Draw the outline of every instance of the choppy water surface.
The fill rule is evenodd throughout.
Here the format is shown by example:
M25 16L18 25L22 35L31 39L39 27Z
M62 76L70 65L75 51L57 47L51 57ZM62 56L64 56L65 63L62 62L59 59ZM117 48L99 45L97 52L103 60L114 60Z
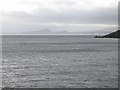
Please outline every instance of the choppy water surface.
M95 88L93 87L100 88L112 88L118 87L118 49L117 44L118 40L116 39L99 39L91 37L81 36L72 36L66 35L60 36L44 35L40 36L3 36L3 47L2 45L3 52L2 50L3 57L2 55L3 61L2 59L3 67L3 73L2 82L4 87L23 87L27 88L27 87L48 88L80 88Z

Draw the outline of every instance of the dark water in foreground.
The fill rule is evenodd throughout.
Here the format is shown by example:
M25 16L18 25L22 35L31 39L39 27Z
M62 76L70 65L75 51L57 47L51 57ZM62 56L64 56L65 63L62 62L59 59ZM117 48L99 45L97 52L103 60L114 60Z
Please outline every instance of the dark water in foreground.
M43 88L84 88L95 88L93 87L100 88L117 88L118 86L118 46L117 44L118 40L116 39L100 39L91 37L83 36L70 36L66 35L60 36L47 36L41 35L43 36L3 36L3 47L2 45L3 52L2 50L3 57L2 55L3 61L2 59L3 67L3 77L2 79L3 87L23 87L28 88L32 87Z

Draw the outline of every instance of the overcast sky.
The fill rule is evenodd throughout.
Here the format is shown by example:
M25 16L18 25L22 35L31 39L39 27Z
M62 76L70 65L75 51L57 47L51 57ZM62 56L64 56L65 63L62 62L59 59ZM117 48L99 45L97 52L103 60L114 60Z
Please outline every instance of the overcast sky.
M0 8L2 12L2 29L3 33L15 33L33 31L37 31L43 29L49 29L53 31L59 31L66 30L70 32L78 31L83 32L91 32L102 33L110 32L116 30L117 30L118 5L118 1L120 0L1 0L0 3L1 3Z

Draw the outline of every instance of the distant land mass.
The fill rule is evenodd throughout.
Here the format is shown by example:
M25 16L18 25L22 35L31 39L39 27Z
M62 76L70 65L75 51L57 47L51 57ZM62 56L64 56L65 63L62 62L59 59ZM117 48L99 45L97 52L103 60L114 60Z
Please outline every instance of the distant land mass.
M32 31L20 33L22 34L25 35L23 34L32 35L78 35L79 33L79 35L84 33L80 32L68 32L67 30L59 31L53 31L49 29L40 29L42 30Z
M120 38L120 30L115 31L117 32L113 32L109 34L102 36L95 36L95 38Z
M18 33L18 34L21 34L21 35L96 35L96 33L102 34L102 33L109 33L109 32L104 30L104 32L101 30L94 31L94 30L89 30L89 31L72 31L72 32L69 32L69 30L62 30L62 31L57 31L57 30L56 31L55 30L50 30L50 29L41 29L41 30L34 30L34 31L22 32L22 33ZM17 34L17 33L16 34Z
M35 31L25 32L21 34L25 34L32 35L30 34L37 35L47 35L60 34L70 34L70 32L64 31L58 31L54 32L51 30L47 29L44 29Z
M29 30L31 31L16 32L2 32L3 35L93 35L91 36L95 35L93 36L97 35L95 34L99 35L98 37L100 37L100 35L102 36L103 35L111 32L113 29L111 30L112 29L106 30L108 29L103 30L99 29L101 30L93 30L89 29L91 30L85 30L87 31L81 30L78 31L74 30L76 31L71 30L73 31L69 30L57 30L45 29L41 29L39 30L31 30L33 31Z

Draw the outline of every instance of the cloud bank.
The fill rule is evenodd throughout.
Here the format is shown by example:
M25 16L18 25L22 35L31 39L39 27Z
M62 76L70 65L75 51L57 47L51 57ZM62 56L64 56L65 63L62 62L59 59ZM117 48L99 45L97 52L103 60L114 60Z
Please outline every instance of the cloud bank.
M2 23L3 29L3 33L18 33L22 32L38 30L45 29L50 29L54 31L63 31L65 30L71 32L79 31L82 32L91 32L95 31L96 33L100 32L99 30L104 33L106 32L110 32L117 29L118 9L118 0L2 0L1 11L2 11L3 21L3 25Z

